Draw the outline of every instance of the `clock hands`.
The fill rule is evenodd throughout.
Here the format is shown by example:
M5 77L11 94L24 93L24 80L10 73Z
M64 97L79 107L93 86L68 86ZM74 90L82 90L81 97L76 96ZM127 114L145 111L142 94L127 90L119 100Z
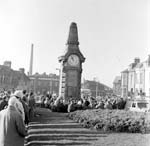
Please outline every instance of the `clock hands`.
M74 58L75 57L71 56L71 59L74 63Z
M68 61L69 61L71 65L77 65L79 63L79 59L78 56L74 55L70 55Z

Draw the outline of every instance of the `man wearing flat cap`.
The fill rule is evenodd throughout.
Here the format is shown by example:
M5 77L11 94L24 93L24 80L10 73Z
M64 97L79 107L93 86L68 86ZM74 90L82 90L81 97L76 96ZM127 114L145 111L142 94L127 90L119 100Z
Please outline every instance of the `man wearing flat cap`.
M17 99L13 98L10 98L8 102L8 107L0 112L0 142L0 146L24 146L24 139L26 135L27 134L25 129L25 125L22 118L21 114L16 110L17 104L18 104Z

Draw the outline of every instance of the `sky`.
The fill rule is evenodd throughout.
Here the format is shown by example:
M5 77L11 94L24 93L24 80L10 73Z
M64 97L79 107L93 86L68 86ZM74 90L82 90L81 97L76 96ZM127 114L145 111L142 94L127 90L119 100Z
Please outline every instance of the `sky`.
M71 22L76 22L78 27L78 32L80 45L79 47L86 59L84 64L83 62L83 69L82 78L91 80L96 77L98 81L112 87L113 80L116 76L121 75L120 73L127 68L129 64L133 62L135 57L139 57L141 61L145 61L150 53L150 0L0 0L0 64L7 60L12 62L12 68L16 70L23 67L27 73L29 71L29 67L31 48L31 44L34 43L33 73L39 72L40 73L54 73L58 74L58 70L55 69L61 67L58 61L58 57L61 56L65 49Z

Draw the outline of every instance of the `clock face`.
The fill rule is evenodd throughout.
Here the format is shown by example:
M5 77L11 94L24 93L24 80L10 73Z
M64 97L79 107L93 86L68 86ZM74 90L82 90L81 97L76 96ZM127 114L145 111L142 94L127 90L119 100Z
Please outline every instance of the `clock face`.
M73 66L75 66L79 64L79 57L78 56L73 54L74 55L70 55L68 59L68 63Z

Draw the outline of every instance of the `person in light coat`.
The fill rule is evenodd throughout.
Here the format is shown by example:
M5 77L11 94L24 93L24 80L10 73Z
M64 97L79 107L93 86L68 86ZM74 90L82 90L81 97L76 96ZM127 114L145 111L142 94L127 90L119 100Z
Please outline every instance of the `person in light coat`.
M22 117L24 122L25 122L25 112L23 106L21 102L21 98L23 97L23 94L21 90L16 90L12 96L12 97L9 98L13 98L18 100L15 102L17 102L16 106L18 106L16 108L19 113L20 113Z
M16 107L17 103L15 98L10 98L8 102L8 107L0 112L0 146L24 146L24 139L27 133L26 134L25 126L23 120L21 116L16 109Z

